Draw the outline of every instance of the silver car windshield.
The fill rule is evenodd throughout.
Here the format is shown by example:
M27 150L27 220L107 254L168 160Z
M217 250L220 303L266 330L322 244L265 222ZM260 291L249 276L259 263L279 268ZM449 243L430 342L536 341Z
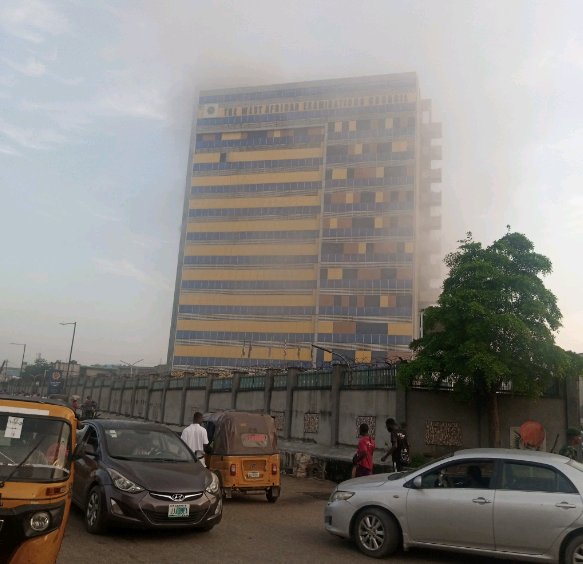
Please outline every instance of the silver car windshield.
M181 440L171 431L161 431L149 429L123 428L110 428L104 430L108 454L114 458L131 460L182 462L193 461L193 456Z
M39 416L34 416L18 413L2 412L0 416L0 481L61 481L67 479L70 472L71 430L70 425L65 421Z

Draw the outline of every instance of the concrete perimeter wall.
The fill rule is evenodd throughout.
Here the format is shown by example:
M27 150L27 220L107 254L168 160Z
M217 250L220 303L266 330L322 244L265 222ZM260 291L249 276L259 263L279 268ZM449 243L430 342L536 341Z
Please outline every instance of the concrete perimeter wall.
M68 395L90 396L96 401L101 412L184 426L191 422L193 413L232 409L270 413L274 417L279 437L310 442L325 446L356 445L359 425L366 421L380 448L389 439L384 423L389 416L406 425L412 454L435 456L456 448L488 446L488 428L485 408L475 403L459 401L450 391L432 391L419 388L404 390L396 385L396 370L391 368L348 369L343 366L336 366L330 371L300 372L296 369L257 376L235 373L226 379L209 376L186 376L179 378L141 377L124 379L109 377L70 377L65 390ZM526 420L540 421L546 431L546 450L559 449L565 442L566 428L579 426L578 381L566 381L557 386L554 392L535 401L502 393L498 396L501 442L503 447L516 447L516 430ZM31 393L16 381L9 390L13 393Z

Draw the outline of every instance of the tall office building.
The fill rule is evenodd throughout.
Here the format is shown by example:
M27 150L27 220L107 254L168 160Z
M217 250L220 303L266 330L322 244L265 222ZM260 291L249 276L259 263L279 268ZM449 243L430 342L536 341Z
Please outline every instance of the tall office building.
M441 193L431 187L441 179L441 170L431 168L432 160L441 158L441 147L431 142L441 135L440 124L432 123L430 101L421 99L416 73L376 76L202 92L199 99L186 196L168 358L174 368L313 366L332 359L332 354L311 346L315 344L353 362L383 362L390 353L403 353L419 330L419 312L435 300L439 292L439 241Z

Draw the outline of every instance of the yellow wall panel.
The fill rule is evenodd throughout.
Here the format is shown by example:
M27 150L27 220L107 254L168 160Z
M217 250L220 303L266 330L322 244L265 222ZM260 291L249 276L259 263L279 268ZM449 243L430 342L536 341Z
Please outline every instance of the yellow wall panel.
M231 358L249 358L248 352L249 348L247 344L243 355L243 345L177 345L173 353L178 356ZM250 358L270 360L295 360L310 361L312 357L311 348L305 347L300 347L298 358L298 348L288 346L286 351L283 342L275 344L273 347L264 347L253 345L252 348Z
M288 294L284 295L258 294L240 294L194 293L182 292L179 301L180 305L232 305L251 306L255 305L272 306L281 306L283 303L287 306L311 306L315 305L315 298L314 294Z
M388 335L407 336L412 336L413 330L412 323L388 323Z
M219 163L220 159L220 153L201 153L195 154L194 159L194 163Z
M370 363L371 361L371 351L355 351L355 363Z
M319 217L311 219L267 220L212 221L190 220L188 226L188 232L229 232L252 231L288 231L319 230Z
M333 229L337 228L338 222L337 218L330 218L329 221L329 228Z
M204 176L192 176L192 186L212 186L223 185L246 184L280 183L287 182L303 182L320 181L322 178L322 174L320 170L317 171L299 171L272 173L258 173Z
M361 254L366 254L366 243L358 243L358 253Z
M386 129L390 129L393 128L393 118L386 118L385 121L385 127Z
M230 133L224 132L226 133L222 133L221 138L223 140L239 140L243 138L243 133L241 132L234 132Z
M333 358L333 357L332 353L328 352L324 352L324 357L323 361L326 362L332 362Z
M319 251L318 244L278 244L275 243L271 244L224 245L187 245L185 248L185 255L212 256L257 256L280 255L284 256L295 255L317 255Z
M348 204L352 204L354 201L354 194L351 192L347 192L345 202Z
M338 133L342 132L342 122L340 121L336 121L335 123L334 130L337 134Z
M190 209L201 209L232 208L237 209L267 207L311 206L320 206L320 196L316 195L291 195L289 196L275 196L255 197L235 198L231 197L215 198L204 198L192 197L189 202Z
M380 296L380 307L389 307L389 297L387 296ZM181 299L182 301L182 298Z
M359 143L354 145L354 154L357 155L361 155L363 152L363 144L361 143Z
M332 179L334 180L338 180L347 179L347 169L345 168L336 168L332 170Z
M374 220L374 227L378 229L383 227L383 218L381 217L375 217Z
M329 280L341 280L342 278L342 269L338 268L329 268L328 271L327 275Z
M405 252L408 253L413 253L414 251L414 243L412 242L409 242L405 243Z
M261 281L294 280L298 281L315 280L315 269L302 269L298 268L288 269L283 268L275 269L191 269L184 268L182 275L182 280L198 280Z
M392 146L392 152L403 152L407 151L407 141L393 141Z
M384 172L384 167L376 167L375 174L376 174L376 178L384 178L385 170Z
M233 151L228 154L228 162L246 162L251 161L274 160L301 159L314 158L318 158L322 156L322 147L316 147L314 148L288 149L252 150L254 151Z
M318 332L320 333L329 334L333 333L333 322L329 321L320 321L318 325Z
M356 122L355 120L351 120L350 122L349 120L349 131L352 132L356 131Z
M273 321L259 320L255 321L251 320L238 320L234 319L220 320L211 320L205 319L205 321L184 319L177 321L177 330L195 330L214 331L237 332L281 333L312 333L314 329L313 321Z
M375 203L380 203L384 202L384 193L382 192L376 192L375 195Z

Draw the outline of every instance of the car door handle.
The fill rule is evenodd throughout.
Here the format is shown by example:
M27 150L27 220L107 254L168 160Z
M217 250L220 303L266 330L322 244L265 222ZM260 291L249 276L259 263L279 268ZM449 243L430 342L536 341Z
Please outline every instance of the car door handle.
M555 507L563 509L576 509L576 505L563 501L564 502L562 502L555 504Z
M473 503L480 504L482 505L491 503L491 501L483 497L477 497L479 498L474 498L472 501Z

